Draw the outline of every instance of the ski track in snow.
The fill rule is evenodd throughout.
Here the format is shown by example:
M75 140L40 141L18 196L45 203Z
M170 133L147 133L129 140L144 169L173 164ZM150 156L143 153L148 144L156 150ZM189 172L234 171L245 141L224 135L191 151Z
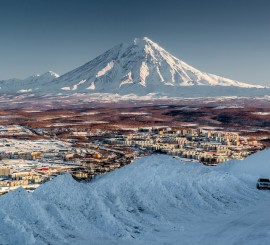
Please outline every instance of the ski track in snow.
M69 175L63 175L41 186L33 193L28 193L21 188L5 195L0 198L0 244L7 244L208 244L217 244L221 245L236 244L259 244L264 245L269 244L270 236L269 212L270 192L257 190L255 186L258 177L270 177L270 166L268 162L270 151L265 150L240 161L234 161L215 167L207 167L197 163L185 163L171 157L162 155L155 155L139 159L129 165L110 173L100 176L88 183L78 183Z

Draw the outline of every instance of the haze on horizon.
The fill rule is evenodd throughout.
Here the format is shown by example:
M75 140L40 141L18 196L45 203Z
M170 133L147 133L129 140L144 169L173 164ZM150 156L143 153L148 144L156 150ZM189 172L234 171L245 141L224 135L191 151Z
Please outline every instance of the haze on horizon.
M123 42L131 42L136 37L142 37L146 36L163 47L176 57L203 71L210 73L253 84L269 85L270 79L269 73L270 57L270 35L269 31L270 21L270 2L266 0L225 0L207 0L203 1L195 0L186 1L180 0L155 1L147 0L128 1L120 0L113 1L105 0L48 0L44 1L40 0L0 0L0 28L1 32L0 47L0 80L12 78L24 78L34 74L41 74L49 70L63 74L89 61L113 46Z

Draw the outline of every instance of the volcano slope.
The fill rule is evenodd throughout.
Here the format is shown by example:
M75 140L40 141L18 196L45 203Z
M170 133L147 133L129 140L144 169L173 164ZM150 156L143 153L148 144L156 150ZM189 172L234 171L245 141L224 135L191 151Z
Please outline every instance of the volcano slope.
M229 162L216 167L207 167L197 163L186 163L165 155L154 155L142 158L129 165L110 173L103 175L88 183L78 183L69 175L63 175L41 186L33 193L29 194L22 188L0 197L0 244L7 244L208 244L261 244L269 244L270 236L270 214L269 210L270 196L270 191L260 191L256 189L256 181L258 177L270 177L269 150L265 150L249 157L242 161Z

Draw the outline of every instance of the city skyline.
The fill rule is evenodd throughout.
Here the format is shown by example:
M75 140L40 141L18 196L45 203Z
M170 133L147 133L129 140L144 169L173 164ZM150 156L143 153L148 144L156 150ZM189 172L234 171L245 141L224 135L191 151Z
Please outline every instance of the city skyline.
M270 51L269 47L270 35L267 30L270 22L269 12L270 3L264 0L256 2L250 0L226 1L217 1L209 0L201 2L195 0L189 1L145 1L127 2L120 0L113 3L109 1L75 1L71 0L65 1L60 0L56 1L35 1L31 0L25 1L0 1L0 28L2 32L0 43L0 65L1 69L0 80L15 78L25 78L31 75L38 74L51 70L61 75L91 60L105 51L120 43L131 43L134 38L146 36L163 47L176 57L203 71L210 73L253 84L269 85L269 75L268 68L270 61Z

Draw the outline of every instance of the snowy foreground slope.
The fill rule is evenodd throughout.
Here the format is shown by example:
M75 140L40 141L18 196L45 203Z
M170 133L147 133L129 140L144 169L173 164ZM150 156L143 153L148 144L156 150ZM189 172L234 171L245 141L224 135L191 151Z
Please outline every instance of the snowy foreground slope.
M22 188L0 198L0 244L208 244L252 244L269 245L270 237L270 214L269 210L270 196L270 191L259 191L255 188L257 177L270 177L269 150L265 150L242 161L236 161L216 167L207 167L193 163L185 163L165 155L155 155L137 160L132 164L108 174L104 175L89 183L78 183L69 175L61 176L41 186L33 194L27 194Z

